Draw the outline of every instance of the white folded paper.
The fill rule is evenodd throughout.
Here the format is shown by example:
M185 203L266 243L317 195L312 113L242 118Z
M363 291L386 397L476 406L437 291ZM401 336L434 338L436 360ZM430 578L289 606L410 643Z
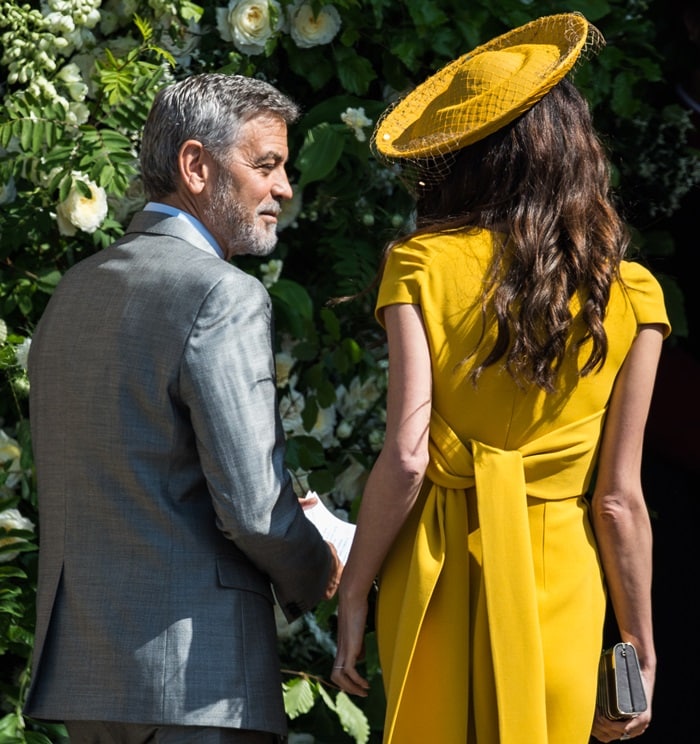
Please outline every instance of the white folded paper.
M344 521L333 514L325 505L316 492L310 491L306 493L307 498L312 497L316 498L316 503L312 506L304 508L304 512L307 517L317 528L325 540L333 544L342 563L346 564L356 528L354 524Z

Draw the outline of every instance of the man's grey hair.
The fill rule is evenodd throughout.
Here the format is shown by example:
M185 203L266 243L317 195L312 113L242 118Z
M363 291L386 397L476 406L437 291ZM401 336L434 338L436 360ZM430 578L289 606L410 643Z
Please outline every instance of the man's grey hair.
M199 140L217 162L225 163L243 124L252 118L261 115L273 115L282 118L288 126L300 117L300 109L295 102L270 84L258 79L239 75L233 76L217 73L206 73L192 76L164 88L157 93L143 130L140 154L141 171L145 193L149 199L158 199L175 192L178 178L178 153L182 144L189 139Z

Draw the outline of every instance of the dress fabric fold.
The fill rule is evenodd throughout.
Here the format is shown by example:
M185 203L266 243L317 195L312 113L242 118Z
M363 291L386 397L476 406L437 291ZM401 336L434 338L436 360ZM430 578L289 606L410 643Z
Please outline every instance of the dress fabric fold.
M516 450L503 450L472 440L463 444L437 412L432 411L430 431L430 462L422 500L407 522L382 569L377 620L379 649L388 697L384 744L408 744L421 741L464 744L472 731L479 730L478 743L522 744L524 731L530 744L548 744L544 663L528 515L528 496L540 500L575 500L585 490L594 453L589 443L598 439L604 416L602 411L549 433ZM469 522L467 499L476 498L480 537L484 602L475 604L486 617L473 617L466 597L478 588L470 586ZM488 644L493 674L483 673L484 684L494 686L496 711L467 701L492 699L494 691L477 689L483 683L477 669L469 675L474 628L483 628L473 643Z

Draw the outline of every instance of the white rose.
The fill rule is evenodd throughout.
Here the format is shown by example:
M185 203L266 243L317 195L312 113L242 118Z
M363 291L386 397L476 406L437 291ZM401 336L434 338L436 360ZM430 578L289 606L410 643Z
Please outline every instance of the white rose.
M282 388L296 381L296 378L291 376L292 369L296 363L296 360L289 352L281 351L275 354L275 363L277 386L278 388Z
M67 198L57 206L57 219L59 231L62 235L71 236L75 235L78 228L88 233L93 233L103 223L108 211L107 197L104 189L85 177L78 175L78 179L87 185L90 191L90 196L84 196L74 184Z
M341 23L340 15L334 5L325 5L315 15L312 4L304 0L296 0L293 5L288 8L288 15L290 27L290 35L297 46L301 48L308 48L329 43L336 35L340 29Z
M267 42L282 27L282 16L280 4L275 0L230 0L228 7L216 9L217 28L223 40L232 42L237 49L244 54L253 55L263 53Z
M33 532L35 528L34 522L22 516L17 509L6 509L0 513L0 535L3 530L8 533L11 530L28 530ZM8 537L0 538L0 547L11 544L26 542L22 537ZM19 551L9 552L4 551L0 553L0 562L7 562L13 560L19 553Z

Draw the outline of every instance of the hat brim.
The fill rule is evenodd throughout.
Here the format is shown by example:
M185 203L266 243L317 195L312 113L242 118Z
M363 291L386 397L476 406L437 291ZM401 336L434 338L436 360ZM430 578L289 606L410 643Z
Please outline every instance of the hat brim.
M538 19L508 32L478 47L448 64L417 87L386 112L378 123L373 136L374 147L382 156L393 159L424 159L456 151L485 137L511 122L534 105L571 70L586 44L592 27L580 13L566 13ZM512 74L512 80L517 75L520 86L509 86L509 78L497 81L486 90L470 90L465 76L471 65L483 62L491 52L505 51L522 56ZM480 118L471 112L486 112Z

